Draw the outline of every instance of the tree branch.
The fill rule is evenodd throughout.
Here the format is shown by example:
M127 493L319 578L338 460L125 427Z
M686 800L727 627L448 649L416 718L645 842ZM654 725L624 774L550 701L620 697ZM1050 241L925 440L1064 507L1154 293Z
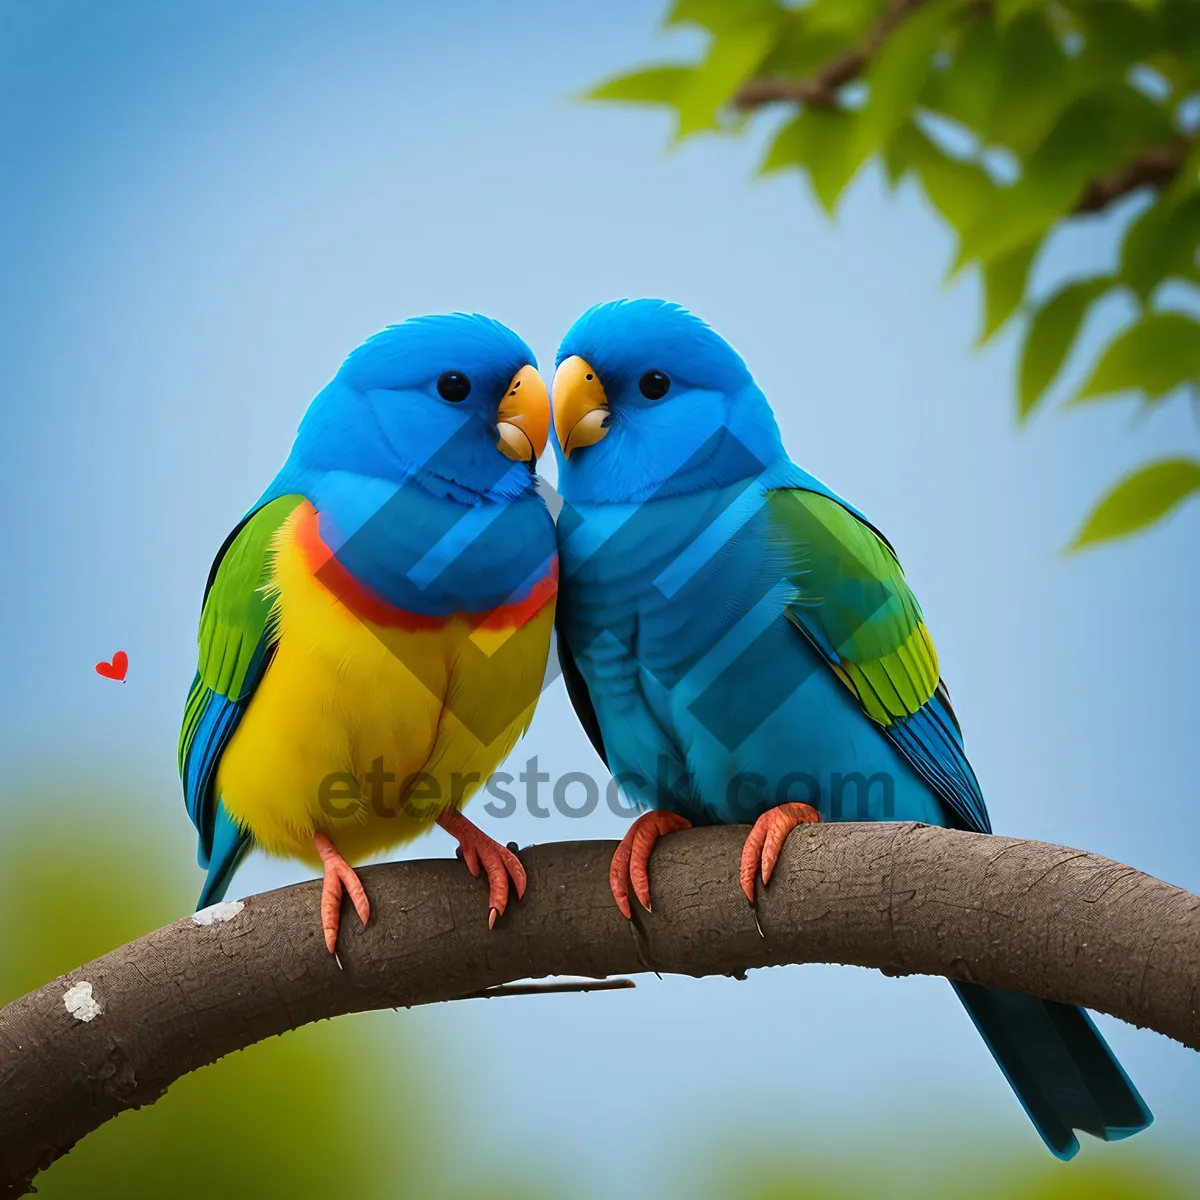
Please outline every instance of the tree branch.
M794 103L829 109L839 108L841 88L864 73L892 34L912 12L923 6L926 0L891 0L858 47L837 57L813 75L799 80L779 77L751 79L732 98L734 109L746 112L774 103ZM1195 137L1180 134L1169 144L1144 150L1108 177L1090 181L1072 211L1079 215L1101 212L1118 199L1144 186L1162 190L1172 183L1186 161ZM977 15L991 13L989 0L978 0L966 7L966 12Z
M914 11L922 6L927 0L891 0L872 26L858 47L836 58L814 75L804 79L768 78L750 80L734 95L732 103L739 111L750 111L767 104L782 102L802 103L825 108L837 108L840 88L863 73L897 27Z
M1073 210L1074 214L1088 214L1100 212L1122 197L1144 186L1163 190L1172 183L1187 160L1194 138L1179 133L1168 145L1150 148L1141 152L1111 175L1088 184Z
M619 916L608 888L612 842L554 843L522 851L530 887L492 932L487 929L486 885L451 859L367 867L361 874L372 901L372 923L364 930L347 914L339 947L342 970L325 951L318 916L320 884L304 883L219 908L204 924L188 917L69 973L0 1010L0 1196L24 1195L33 1176L90 1131L125 1109L152 1103L180 1076L239 1048L315 1020L352 1012L452 1000L521 979L567 974L595 978L653 970L699 976L788 963L837 962L902 974L942 975L1008 987L1098 1009L1200 1049L1200 898L1108 859L1052 845L901 823L805 825L793 832L756 918L736 883L744 826L687 831L663 839L653 857L654 915L637 910L633 924Z

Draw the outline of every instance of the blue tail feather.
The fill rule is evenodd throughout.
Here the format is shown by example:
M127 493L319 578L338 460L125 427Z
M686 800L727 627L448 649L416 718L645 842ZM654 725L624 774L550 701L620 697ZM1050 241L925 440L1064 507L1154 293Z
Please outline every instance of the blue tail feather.
M214 818L212 841L207 863L208 873L197 904L197 910L218 902L223 898L231 880L239 865L252 847L252 836L231 818L223 804L218 801Z
M1051 1153L1065 1162L1080 1150L1074 1131L1085 1132L1108 1142L1131 1136L1152 1124L1153 1115L1084 1009L1002 989L952 981L953 987Z

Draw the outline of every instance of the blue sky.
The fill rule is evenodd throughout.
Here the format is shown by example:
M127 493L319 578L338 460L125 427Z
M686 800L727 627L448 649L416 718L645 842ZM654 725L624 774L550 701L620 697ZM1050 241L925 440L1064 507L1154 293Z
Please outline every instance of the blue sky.
M472 308L505 320L549 363L560 335L586 305L620 295L661 295L693 307L739 348L774 404L792 455L865 510L897 546L928 617L997 831L1080 845L1199 891L1196 723L1196 509L1135 541L1073 559L1059 554L1092 499L1119 473L1147 456L1194 444L1195 426L1182 403L1139 416L1127 400L1041 415L1023 432L1013 421L1014 333L974 352L979 303L974 279L943 283L953 246L918 194L888 195L874 171L859 180L831 225L794 175L751 180L759 142L702 139L669 153L665 115L574 103L585 84L682 44L657 38L658 2L613 0L602 6L354 3L40 3L0 8L0 139L8 184L0 197L0 334L7 672L0 751L4 774L128 785L129 805L113 819L163 829L162 852L201 882L173 768L179 713L192 672L199 597L214 549L282 462L304 407L354 345L387 323L419 312ZM460 1122L482 1152L534 1148L611 1188L679 1176L678 1134L803 1151L796 1138L932 1147L946 1136L997 1139L1019 1156L1043 1152L945 983L813 967L759 973L746 982L647 979L633 993L452 1006L405 1016L456 1072L473 1059ZM1101 1020L1159 1118L1143 1145L1179 1146L1200 1122L1200 1058L1159 1036ZM550 773L601 769L555 684L514 760L536 755ZM1112 257L1113 220L1099 220L1055 241L1041 275L1088 272ZM586 822L518 815L491 831L519 842L620 835L625 824L602 810ZM235 881L242 894L304 876L303 869L254 859ZM126 686L98 679L92 664L122 647L131 655ZM495 1113L485 1093L519 1078L519 1103ZM1088 327L1089 347L1123 318L1119 302ZM450 854L440 830L411 848L417 856Z

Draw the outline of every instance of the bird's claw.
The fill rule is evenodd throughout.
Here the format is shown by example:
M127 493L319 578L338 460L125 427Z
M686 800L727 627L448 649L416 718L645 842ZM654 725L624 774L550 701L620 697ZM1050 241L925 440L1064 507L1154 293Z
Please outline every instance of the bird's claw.
M649 878L649 860L654 846L660 836L691 827L691 823L685 818L669 811L654 810L644 814L637 819L620 842L611 862L609 879L612 893L619 909L628 920L632 918L630 887L646 912L652 911Z
M494 928L497 919L504 914L508 903L510 881L515 888L518 900L523 897L527 884L527 875L519 859L513 851L487 835L456 809L449 809L438 818L439 824L457 839L463 860L471 874L477 878L485 870L489 884L489 929Z
M751 904L755 902L755 876L760 873L763 887L769 883L784 843L792 829L802 823L820 822L820 816L816 809L804 803L791 802L770 809L757 819L743 847L739 876L742 889Z
M367 925L370 914L370 905L364 889L356 873L337 851L329 837L323 833L316 833L313 840L324 866L324 875L321 902L321 917L326 947L330 954L334 955L340 968L341 963L336 954L336 949L340 923L340 911L343 892L348 894L363 926Z

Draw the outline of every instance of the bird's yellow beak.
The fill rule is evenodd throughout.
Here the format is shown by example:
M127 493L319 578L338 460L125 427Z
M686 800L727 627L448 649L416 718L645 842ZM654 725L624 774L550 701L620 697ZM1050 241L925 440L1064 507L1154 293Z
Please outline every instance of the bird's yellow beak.
M596 443L606 435L610 412L606 393L595 372L588 362L577 355L562 361L556 373L553 384L553 409L556 434L565 458L580 447Z
M514 375L497 412L498 446L502 453L515 461L535 461L544 451L550 424L550 403L546 385L535 367L527 364Z

